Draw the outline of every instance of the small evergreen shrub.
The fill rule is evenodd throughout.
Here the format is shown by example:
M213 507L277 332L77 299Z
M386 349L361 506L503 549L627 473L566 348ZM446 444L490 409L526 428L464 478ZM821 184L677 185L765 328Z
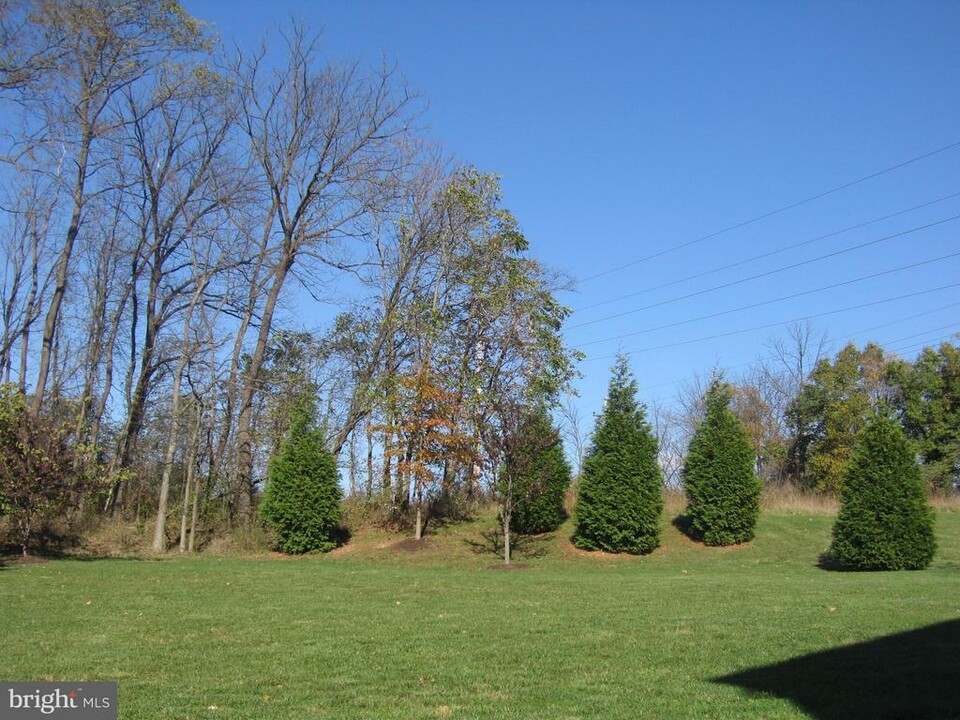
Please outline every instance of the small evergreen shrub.
M277 549L290 555L317 551L326 552L336 547L334 536L340 516L341 491L339 485L336 465L333 455L324 448L322 432L314 426L312 411L300 407L294 411L289 434L278 454L270 460L267 482L259 509L260 516L275 533Z
M625 356L619 356L615 365L603 413L599 419L583 467L575 511L576 529L572 542L581 549L640 554L651 552L659 545L660 518L663 507L662 475L657 461L658 445L650 425L645 418L645 409L636 400L637 385L630 373Z
M567 514L564 505L565 496L571 480L571 469L565 458L560 435L553 426L549 415L544 408L525 417L521 431L520 447L506 456L506 472L516 471L513 476L515 501L511 518L511 530L523 534L536 534L554 531L566 520Z
M682 474L688 505L685 516L691 534L710 546L724 546L746 542L752 539L759 514L761 484L754 471L754 450L739 419L729 408L731 394L729 386L716 377L711 383L704 398L706 413L691 440Z
M883 412L875 414L861 434L846 472L841 495L841 507L833 529L833 539L828 555L830 559L851 569L868 570L910 570L923 569L931 563L936 549L933 509L927 504L926 491L920 468L898 422Z

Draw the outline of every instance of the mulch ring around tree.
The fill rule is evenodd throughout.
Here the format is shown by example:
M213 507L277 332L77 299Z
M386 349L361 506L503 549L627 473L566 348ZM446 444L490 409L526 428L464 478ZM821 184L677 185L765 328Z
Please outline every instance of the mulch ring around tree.
M390 550L396 553L408 553L417 552L429 548L432 544L428 538L422 538L418 540L414 538L405 538L389 546Z
M29 564L47 564L50 558L29 554L25 556L24 555L18 554L4 557L0 557L0 564L14 565Z

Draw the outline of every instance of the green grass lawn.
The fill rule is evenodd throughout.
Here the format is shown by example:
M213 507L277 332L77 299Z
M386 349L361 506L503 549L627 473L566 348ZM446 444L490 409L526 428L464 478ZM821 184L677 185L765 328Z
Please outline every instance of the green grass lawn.
M730 549L709 549L693 544L665 523L664 547L643 559L590 555L569 548L566 531L536 545L523 570L491 570L496 558L476 552L480 524L441 528L428 548L411 554L390 551L394 536L369 534L329 556L292 559L201 556L158 560L61 560L0 568L0 613L4 637L0 652L0 675L7 680L118 680L120 718L625 718L959 717L960 513L943 511L937 515L940 550L930 570L908 573L838 573L816 567L817 555L828 545L832 515L765 513L754 544Z

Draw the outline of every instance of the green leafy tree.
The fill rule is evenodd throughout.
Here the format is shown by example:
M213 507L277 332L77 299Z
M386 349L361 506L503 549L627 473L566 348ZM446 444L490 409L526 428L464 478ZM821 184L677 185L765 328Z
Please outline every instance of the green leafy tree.
M688 500L686 514L692 534L708 545L731 545L752 540L759 513L761 484L754 471L756 458L754 449L740 419L730 410L731 388L719 378L714 378L703 397L706 413L691 441L683 470L683 481Z
M920 457L922 473L930 488L943 492L952 492L960 480L960 347L945 342L939 349L925 348L914 364L903 361L892 364L889 370L889 381L898 387L897 406L906 435L913 442Z
M267 483L259 510L261 517L275 533L277 548L284 553L293 554L332 550L336 545L333 535L339 521L341 492L338 482L336 463L332 454L325 449L322 431L316 427L314 409L301 404L293 410L290 431L279 452L270 460Z
M16 540L25 556L45 520L62 517L68 508L75 507L87 491L95 488L96 468L85 466L82 448L78 448L70 429L71 425L66 418L51 414L35 415L27 409L27 398L15 385L0 386L0 517L8 517L16 529Z
M598 421L584 465L575 512L576 528L573 543L581 549L641 554L650 552L659 545L660 516L663 508L661 471L657 462L658 444L651 427L645 416L645 408L636 401L637 385L629 370L626 358L620 355L615 364L603 412Z
M833 539L828 555L835 561L852 569L875 570L923 569L929 565L935 553L934 514L926 499L926 491L919 466L898 422L882 411L874 415L861 434L852 459L846 471L841 497L841 508L833 529Z
M571 479L571 469L565 458L560 437L545 407L528 413L522 419L517 446L506 452L502 479L512 475L513 503L510 524L512 531L522 534L537 534L556 530L567 518L564 502Z
M804 449L799 455L805 457L804 480L818 490L836 494L841 488L846 467L852 456L858 435L874 408L887 398L889 389L885 382L886 364L883 349L870 342L861 351L852 343L843 348L832 361L821 359L787 412L792 421L802 418L803 422L794 441Z

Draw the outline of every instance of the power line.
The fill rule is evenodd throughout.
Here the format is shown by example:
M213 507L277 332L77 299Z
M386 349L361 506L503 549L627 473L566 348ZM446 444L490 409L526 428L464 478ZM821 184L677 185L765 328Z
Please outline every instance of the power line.
M937 308L914 314L881 324L847 333L848 338L888 327L946 310L958 306L960 302L954 302ZM682 378L657 384L643 386L644 390L654 389L676 385L690 378ZM752 365L757 360L752 360L732 365L725 365L723 370L732 370ZM928 330L916 335L924 335L950 327L956 327L955 323ZM902 338L884 343L886 346L915 336L907 336L907 338ZM826 343L838 342L841 338L831 338L824 341ZM602 358L592 358L597 360Z
M633 309L576 324L570 325L568 329L575 329L622 317L687 299L773 275L861 249L960 219L960 214L948 218L845 248L813 258L801 261L743 278L693 292Z
M885 344L895 344L918 337L945 330L949 328L960 329L960 324L953 322L936 328L932 328L922 332L916 333L892 340L889 341Z
M960 252L950 254L866 275L856 278L780 297L748 304L738 307L694 318L690 318L642 330L578 344L578 349L593 345L643 334L731 314L764 306L849 285L887 275L949 259L958 256Z
M920 161L960 146L960 140L926 153L828 190L781 207L745 221L740 222L678 245L670 247L634 261L616 266L610 269L580 279L581 282L587 282L642 263L677 251L761 221L823 198L862 183L900 169Z
M665 349L716 339L727 337L819 318L911 298L945 290L960 287L960 283L946 285L884 299L795 318L697 338L650 347L627 351L623 354L628 355ZM587 361L596 361L616 357L616 353L607 355L588 358Z
M941 344L946 342L950 342L956 345L957 339L957 334L953 333L949 337L945 337L941 334L920 342L914 343L904 346L892 348L886 348L891 352L902 354L906 352L913 352L933 346L934 343Z
M960 191L905 209L875 218L806 240L784 246L778 249L755 255L751 257L698 273L679 279L580 307L575 308L574 312L580 312L616 302L657 290L669 287L743 265L830 238L834 237L937 204L960 196Z

